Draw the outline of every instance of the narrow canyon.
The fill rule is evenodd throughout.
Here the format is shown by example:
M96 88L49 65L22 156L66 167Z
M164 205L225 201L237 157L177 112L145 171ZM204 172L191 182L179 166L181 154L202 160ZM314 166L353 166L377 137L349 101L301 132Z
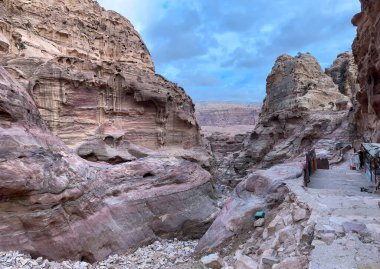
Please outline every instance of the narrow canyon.
M129 20L116 12L106 10L93 0L0 0L0 268L70 268L74 269L117 268L289 269L380 268L380 194L373 182L367 180L369 168L363 164L361 170L353 164L354 157L366 147L372 147L373 165L380 164L377 146L380 141L380 42L378 24L380 4L377 0L361 0L361 11L351 19L358 32L350 51L342 51L325 70L313 55L307 52L294 55L278 55L266 80L266 96L262 103L194 102L182 87L158 74L147 46ZM369 176L376 178L376 166Z

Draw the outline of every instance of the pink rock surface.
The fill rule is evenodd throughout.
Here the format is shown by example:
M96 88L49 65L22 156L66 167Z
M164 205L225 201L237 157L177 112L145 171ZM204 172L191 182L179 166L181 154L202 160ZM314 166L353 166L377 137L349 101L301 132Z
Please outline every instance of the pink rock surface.
M0 250L19 250L28 252L35 256L43 256L54 260L73 259L91 261L100 260L111 254L123 252L151 241L159 236L185 238L199 237L207 228L216 213L211 197L210 174L195 163L175 158L145 158L123 164L113 166L105 163L91 163L79 157L47 129L30 95L1 67L0 70Z
M206 252L210 252L222 246L235 235L241 234L245 231L250 229L254 224L253 214L258 211L263 210L277 203L281 203L284 196L287 192L284 181L299 178L303 173L303 163L278 164L267 170L259 170L246 176L242 182L237 185L231 196L226 202L215 220L200 241L197 247L198 253Z
M357 95L357 98L361 105L360 110L357 116L358 130L361 131L366 141L380 142L380 56L380 35L378 25L378 18L380 10L380 2L376 0L361 0L361 12L357 14L353 17L352 22L357 28L357 35L352 46L356 62L358 65L358 80L361 88Z

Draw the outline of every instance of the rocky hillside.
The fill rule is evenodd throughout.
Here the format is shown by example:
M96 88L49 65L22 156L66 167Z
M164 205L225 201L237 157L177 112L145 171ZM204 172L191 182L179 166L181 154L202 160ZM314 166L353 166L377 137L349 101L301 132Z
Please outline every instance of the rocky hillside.
M352 46L353 52L359 71L358 80L361 86L360 91L357 95L357 99L360 104L359 112L356 120L359 126L358 130L361 132L365 140L369 142L380 142L380 68L379 64L380 58L380 34L378 30L378 18L380 10L380 3L375 0L361 0L362 8L361 12L354 16L352 22L357 28L357 35Z
M50 1L6 0L0 2L0 63L33 97L44 121L49 129L84 158L94 161L98 160L119 163L138 157L133 151L134 145L152 149L176 147L181 148L189 148L199 145L199 129L194 116L194 107L191 100L186 94L183 89L154 73L154 67L148 50L138 34L128 20L114 12L105 10L92 0L79 1L68 0ZM127 150L131 153L126 156L122 154Z
M279 162L293 158L321 142L323 150L335 149L335 141L350 143L353 138L351 137L353 127L349 120L352 102L351 98L355 89L355 84L346 80L351 76L351 70L355 70L352 60L347 61L339 60L343 58L352 58L349 53L340 55L328 72L333 73L332 77L324 73L314 57L306 53L295 57L284 55L279 57L267 79L267 95L265 99L259 121L255 129L245 141L244 149L235 162L235 167L237 171L244 173L249 166L269 166ZM353 79L356 74L352 74Z
M229 103L207 102L196 103L196 115L198 122L201 126L210 126L225 127L237 125L256 125L260 111L262 105L256 104L251 104Z

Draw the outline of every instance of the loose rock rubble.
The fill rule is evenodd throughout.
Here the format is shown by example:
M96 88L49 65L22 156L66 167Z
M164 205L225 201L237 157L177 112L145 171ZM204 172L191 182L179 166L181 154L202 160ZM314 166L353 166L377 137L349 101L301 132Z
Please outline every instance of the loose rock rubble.
M192 257L193 251L198 242L197 240L185 241L179 241L175 239L173 240L167 240L157 241L148 246L137 249L134 253L122 255L112 255L105 260L94 264L90 264L86 262L74 261L52 262L42 258L33 259L28 255L17 252L0 252L0 269L14 269L18 268L29 269L107 269L113 268L114 269L122 268L141 269L183 268L200 268L196 261Z

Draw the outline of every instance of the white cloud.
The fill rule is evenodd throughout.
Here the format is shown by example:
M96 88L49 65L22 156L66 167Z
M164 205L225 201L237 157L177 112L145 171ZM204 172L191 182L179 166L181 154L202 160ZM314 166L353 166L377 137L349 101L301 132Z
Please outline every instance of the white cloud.
M355 35L355 30L350 21L352 16L360 10L359 0L320 0L316 1L282 0L273 1L261 0L107 0L97 0L105 8L115 10L129 19L140 34L151 52L157 72L178 83L196 100L217 99L227 101L231 98L247 100L251 94L250 101L261 101L265 94L265 79L278 55L284 53L293 54L309 51L325 66L332 62L338 53L348 50Z

